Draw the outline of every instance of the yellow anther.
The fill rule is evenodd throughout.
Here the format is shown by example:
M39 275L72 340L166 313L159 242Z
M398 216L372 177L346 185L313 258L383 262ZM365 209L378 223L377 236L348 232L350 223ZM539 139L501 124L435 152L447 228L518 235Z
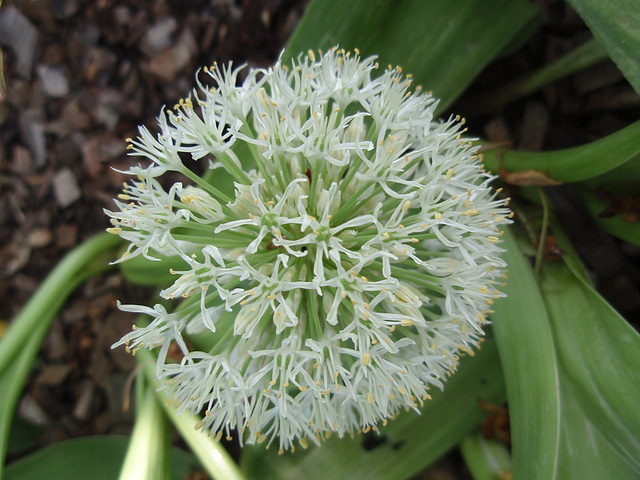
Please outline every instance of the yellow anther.
M365 366L369 364L370 362L371 357L369 353L364 353L366 354L363 354L361 362L362 366Z

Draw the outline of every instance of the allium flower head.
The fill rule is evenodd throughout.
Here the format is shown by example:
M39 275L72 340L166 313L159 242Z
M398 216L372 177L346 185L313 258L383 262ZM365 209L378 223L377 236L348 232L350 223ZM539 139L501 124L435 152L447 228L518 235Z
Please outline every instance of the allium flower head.
M330 436L368 430L394 416L401 409L419 409L433 384L438 387L456 368L460 352L468 352L478 343L493 299L501 295L493 286L504 266L499 249L500 226L508 222L509 212L489 185L491 178L477 161L476 148L465 138L459 117L442 122L433 118L437 100L411 87L411 75L403 76L400 68L379 69L375 57L365 58L335 48L317 59L312 51L287 65L279 60L273 68L251 70L238 87L238 68L213 66L204 70L216 86L202 85L172 109L161 112L157 137L144 127L130 145L133 154L150 158L150 166L130 168L137 179L126 186L115 211L108 211L113 226L110 230L130 242L127 256L178 255L183 266L175 272L175 282L159 294L166 299L186 298L172 314L163 307L121 306L124 311L147 313L153 319L147 327L136 327L119 342L132 349L161 347L156 371L177 409L202 414L201 428L213 434L230 436L236 428L243 443L277 442L282 451ZM182 172L194 185L174 184L167 192L155 178L167 171ZM208 161L206 176L197 176L183 164L185 156ZM234 195L227 195L216 179L222 168L234 182ZM174 341L185 356L177 363L166 356ZM201 333L190 342L183 340L183 334Z

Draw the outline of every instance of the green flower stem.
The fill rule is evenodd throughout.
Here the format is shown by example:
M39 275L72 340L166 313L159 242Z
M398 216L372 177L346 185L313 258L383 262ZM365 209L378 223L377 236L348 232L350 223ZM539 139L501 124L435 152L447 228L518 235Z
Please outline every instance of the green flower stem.
M152 388L146 382L144 376L138 376L136 380L136 420L120 475L118 480L167 480L171 479L170 452L170 424Z
M460 105L460 111L470 116L477 115L494 111L507 104L534 92L555 81L602 62L608 58L606 50L594 39L590 39L582 45L554 62L530 74L515 80L497 89L463 101Z
M8 331L0 343L0 374L4 373L30 338L39 335L44 336L48 328L43 331L36 327L44 324L48 327L53 319L68 297L78 285L85 280L110 268L109 261L117 258L114 254L115 250L122 242L119 236L103 233L86 241L71 251L52 271L38 290L11 324Z
M543 209L542 223L538 240L538 246L535 259L534 271L536 278L540 278L540 270L542 265L547 234L548 233L549 219L549 206L547 198L543 190L539 188L539 193Z
M164 392L156 392L159 401L162 405L167 415L191 449L198 458L209 475L216 480L246 480L237 465L219 442L196 429L200 420L194 416L184 413L178 416L174 407L166 406L168 398ZM155 371L156 357L146 349L142 349L137 353L136 358L143 369L144 374L150 384L157 387L161 382L155 378Z
M225 205L233 200L221 191L214 187L208 182L202 179L202 178L185 167L180 172L199 186L215 197L219 200L223 202L223 208L227 214L231 213Z
M80 283L93 275L97 275L109 268L109 260L116 258L115 249L121 242L119 237L104 233L90 239L74 249L58 264L13 322L0 344L0 478L2 473L8 438L14 411L23 387L36 355L53 319L66 300Z

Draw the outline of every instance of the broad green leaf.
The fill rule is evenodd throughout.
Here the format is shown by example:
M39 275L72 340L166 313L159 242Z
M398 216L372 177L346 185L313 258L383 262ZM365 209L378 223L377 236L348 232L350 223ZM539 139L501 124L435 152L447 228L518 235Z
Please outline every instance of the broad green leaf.
M606 479L625 480L638 479L638 472L622 459L617 451L602 435L582 408L579 399L580 395L563 382L561 386L562 407L561 430L561 439L557 474L556 478L563 479L598 480Z
M630 214L638 213L638 206L634 207L633 201L633 197L629 194L614 191L610 193L614 202L613 195L618 196L619 206L621 210L611 217L603 217L602 213L606 210L611 207L611 203L608 199L603 190L586 187L576 189L577 193L598 226L609 234L640 247L640 222L632 222L622 218L623 208L630 208Z
M358 48L363 56L378 54L381 67L400 65L405 72L413 74L415 81L441 99L439 113L456 99L477 74L518 36L522 30L531 31L531 24L537 22L540 13L530 2L519 0L469 0L462 2L445 2L438 0L323 0L312 2L285 49L285 59L293 58L308 50L327 49L337 45L348 50Z
M640 93L640 10L637 0L568 0L571 5L583 19L597 40L605 47L611 58L618 66L637 93Z
M60 442L23 458L13 463L6 468L4 480L113 480L117 478L129 441L129 437L114 435L86 437ZM190 473L198 469L198 465L193 455L175 447L171 448L171 460L172 468L170 478L177 480L182 480Z
M273 447L265 452L263 444L243 449L242 467L250 478L257 479L268 478L272 480L285 479L325 480L329 478L365 478L369 480L403 480L411 477L438 458L457 443L480 423L487 414L478 406L478 399L500 404L504 401L504 385L494 340L487 339L475 356L462 359L459 369L447 382L442 392L432 392L432 400L427 400L419 415L413 411L400 413L397 418L381 428L379 434L372 431L367 434L341 439L333 437L323 442L321 446L311 446L306 450L299 448L294 452L279 456Z
M509 451L504 443L493 440L484 439L479 433L473 433L464 438L460 445L460 449L466 464L475 480L502 480L506 478L510 478L512 465Z
M593 290L579 270L577 276L562 262L553 262L543 266L542 287L543 296L550 316L563 383L583 410L588 420L618 455L618 462L623 460L640 475L640 410L637 405L640 394L640 383L637 378L640 367L640 335L609 305ZM574 254L567 251L567 257ZM575 440L573 435L567 441Z
M589 144L563 150L536 153L504 149L492 149L489 144L483 152L483 163L490 171L499 172L507 181L524 185L548 185L554 182L576 182L599 176L612 171L606 178L610 181L617 179L626 182L629 172L621 167L628 163L635 165L640 159L640 120L621 130ZM509 179L508 174L519 171L521 176L515 176ZM613 176L615 170L618 174Z
M513 233L507 228L504 235L505 254L504 258L508 265L509 280L503 290L508 296L495 302L492 326L504 371L511 426L513 465L514 479L553 479L557 468L560 428L560 397L556 353L547 312L529 264L519 250Z

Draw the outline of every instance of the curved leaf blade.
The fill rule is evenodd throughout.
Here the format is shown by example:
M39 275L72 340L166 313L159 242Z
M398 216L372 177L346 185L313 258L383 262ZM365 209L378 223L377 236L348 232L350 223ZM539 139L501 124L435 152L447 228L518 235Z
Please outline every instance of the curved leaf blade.
M554 479L556 473L560 435L560 396L556 352L546 310L530 266L518 248L515 237L509 229L505 229L504 240L506 251L504 258L508 265L510 279L504 289L507 296L494 304L495 312L492 316L494 333L504 371L509 408L512 440L513 474L516 479Z
M640 93L640 63L638 53L640 49L640 9L636 0L568 0L571 5L583 19L598 41L605 47L611 58L618 66L637 93Z
M518 0L470 0L463 2L444 2L436 0L354 0L346 2L342 0L325 0L312 2L285 49L284 60L290 59L307 50L327 49L337 45L348 50L359 49L364 56L379 54L379 63L384 68L388 64L401 66L407 72L413 74L415 81L434 93L441 100L438 111L441 112L457 98L474 77L524 30L531 32L531 24L537 24L540 12L529 2Z
M482 152L483 163L489 170L502 173L535 171L540 173L550 181L567 183L581 181L600 176L606 173L611 172L606 178L610 181L617 179L621 181L628 181L628 174L621 167L627 163L635 165L640 159L640 120L621 130L597 141L582 146L561 150L541 153L499 149L488 149ZM619 172L614 179L613 172Z
M640 383L637 378L640 367L640 336L582 277L578 277L560 261L543 266L542 291L549 313L561 368L563 383L574 392L573 397L598 432L617 453L619 462L622 458L636 471L636 475L640 474L640 411L637 406L640 395ZM576 433L568 441L576 439ZM567 411L563 402L563 412Z
M129 437L113 435L86 437L60 442L21 459L8 466L5 472L4 480L84 480L88 478L95 480L112 480L118 477L121 466L129 441ZM171 450L171 461L172 465L171 478L175 480L180 480L193 471L198 469L197 462L191 454L174 447Z

